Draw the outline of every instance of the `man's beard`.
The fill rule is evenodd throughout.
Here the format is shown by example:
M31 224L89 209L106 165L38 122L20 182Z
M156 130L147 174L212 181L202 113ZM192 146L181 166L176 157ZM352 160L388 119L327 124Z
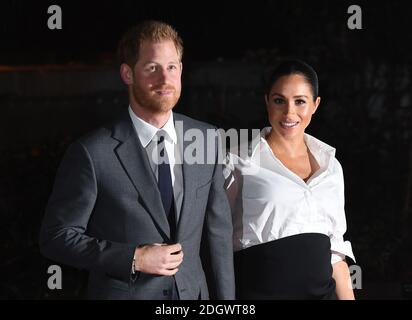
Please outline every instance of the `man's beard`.
M147 92L137 87L133 87L132 92L135 100L142 108L156 112L166 112L172 109L177 103L180 97L180 91L178 91L172 86L163 86L157 87L151 90L151 92ZM154 93L157 90L173 90L173 96L160 96Z

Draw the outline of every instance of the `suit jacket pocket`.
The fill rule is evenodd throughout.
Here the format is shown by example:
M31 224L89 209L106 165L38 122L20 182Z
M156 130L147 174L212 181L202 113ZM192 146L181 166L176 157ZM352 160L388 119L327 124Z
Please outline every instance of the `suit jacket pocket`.
M132 298L130 293L129 284L119 280L113 278L109 276L100 274L99 276L93 275L89 278L88 291L87 295L88 299L99 300L128 300Z
M129 291L129 284L120 280L118 280L110 276L108 276L106 275L102 280L100 283L100 285L102 285L117 289L125 291Z

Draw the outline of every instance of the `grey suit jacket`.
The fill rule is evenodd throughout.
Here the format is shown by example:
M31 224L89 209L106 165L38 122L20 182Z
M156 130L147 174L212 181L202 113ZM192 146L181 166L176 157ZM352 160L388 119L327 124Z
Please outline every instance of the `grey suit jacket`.
M142 273L131 275L132 258L137 245L168 242L170 234L169 226L162 204L155 177L151 169L147 155L139 140L128 113L124 112L114 124L97 130L75 142L68 148L59 168L40 232L40 249L43 255L55 261L89 271L88 297L94 299L170 299L175 281L181 299L209 299L209 294L200 256L201 238L207 240L210 251L210 266L217 299L234 299L234 282L232 240L232 224L229 206L223 187L224 183L221 164L183 164L184 196L177 231L177 241L183 246L184 260L175 276L155 276ZM183 121L183 132L193 128L200 129L206 135L206 130L215 128L174 112L175 121ZM179 141L184 148L192 143Z

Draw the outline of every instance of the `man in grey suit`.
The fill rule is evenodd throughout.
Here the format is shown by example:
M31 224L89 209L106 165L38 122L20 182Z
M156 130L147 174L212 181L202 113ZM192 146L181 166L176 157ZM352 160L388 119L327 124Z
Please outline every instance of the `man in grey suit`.
M130 107L111 125L97 130L75 142L68 148L57 173L54 188L49 200L40 233L40 249L45 256L55 261L89 271L88 297L94 299L209 299L209 293L200 255L202 239L206 240L210 251L209 267L213 276L214 297L218 299L234 299L234 283L232 241L232 226L229 206L223 187L222 167L217 158L218 142L212 151L210 147L203 148L206 153L211 151L217 153L213 163L193 163L185 158L190 152L184 152L192 141L184 141L183 136L192 130L199 132L205 137L208 131L217 129L212 126L172 112L180 97L183 47L180 37L170 25L155 21L146 21L126 32L119 45L119 55L121 59L120 74L123 81L128 87Z

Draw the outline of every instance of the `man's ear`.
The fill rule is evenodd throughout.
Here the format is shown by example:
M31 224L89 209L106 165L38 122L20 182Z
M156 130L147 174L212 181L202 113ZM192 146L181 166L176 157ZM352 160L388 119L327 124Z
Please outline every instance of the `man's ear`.
M120 67L120 75L122 79L123 82L127 85L132 85L133 83L133 72L129 65L122 63Z

